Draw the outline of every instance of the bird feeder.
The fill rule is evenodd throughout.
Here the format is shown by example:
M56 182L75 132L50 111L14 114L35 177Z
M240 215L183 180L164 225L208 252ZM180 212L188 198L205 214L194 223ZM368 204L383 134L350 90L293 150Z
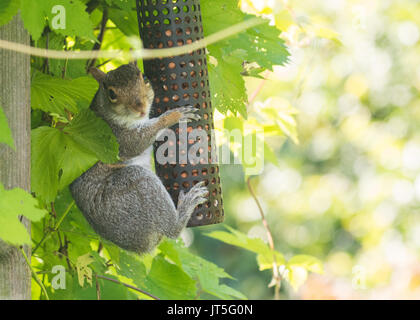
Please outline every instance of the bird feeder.
M176 161L172 163L161 164L157 161L156 154L158 148L166 141L158 141L154 144L156 173L160 178L175 203L177 203L180 190L186 192L194 185L203 180L209 190L209 200L196 208L188 224L189 227L221 223L224 218L223 204L219 173L219 167L214 160L215 155L211 152L216 145L211 133L214 128L212 107L208 76L208 71L205 48L201 48L183 55L166 58L144 60L144 72L150 81L155 93L155 98L151 113L151 117L157 117L168 110L186 106L193 106L201 117L199 121L193 121L183 125L176 125L170 128L175 131L177 147L184 142L188 153L196 141L183 138L195 129L204 130L208 141L208 162L203 161L182 163L179 158L185 156L177 148ZM188 44L203 38L203 29L200 4L200 0L139 0L138 13L140 34L144 48L156 49L171 48Z

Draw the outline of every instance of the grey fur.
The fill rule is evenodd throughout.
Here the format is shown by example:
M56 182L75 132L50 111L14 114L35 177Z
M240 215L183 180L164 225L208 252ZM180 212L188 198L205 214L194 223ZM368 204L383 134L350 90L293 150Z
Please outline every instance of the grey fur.
M202 183L198 183L186 194L180 193L177 209L161 181L151 170L133 160L139 157L146 157L159 131L180 121L190 121L199 119L193 107L184 107L169 111L157 118L151 119L147 117L153 98L153 91L149 84L144 83L140 72L135 65L129 64L112 71L105 75L98 70L92 72L100 85L90 108L110 125L119 142L121 163L114 165L109 165L98 162L70 185L71 192L76 203L92 227L99 235L124 249L141 254L153 250L164 237L177 238L187 223L196 206L205 202L208 191ZM108 91L111 87L117 94L117 99L110 99Z

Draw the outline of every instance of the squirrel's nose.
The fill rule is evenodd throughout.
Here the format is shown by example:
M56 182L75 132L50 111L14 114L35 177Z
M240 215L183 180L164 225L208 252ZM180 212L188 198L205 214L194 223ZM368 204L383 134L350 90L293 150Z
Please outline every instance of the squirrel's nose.
M137 98L133 101L132 106L132 108L136 111L140 112L143 111L143 104L139 98Z

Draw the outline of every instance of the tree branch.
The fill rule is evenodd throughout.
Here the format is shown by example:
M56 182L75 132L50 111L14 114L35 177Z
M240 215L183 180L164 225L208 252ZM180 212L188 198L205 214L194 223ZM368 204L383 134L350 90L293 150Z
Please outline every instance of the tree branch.
M53 232L57 231L63 221L70 211L70 210L75 203L74 199L67 208L63 215L60 219L59 221L54 228L47 231L44 235L40 242L36 245L32 252L33 255L44 242Z
M31 265L27 255L26 255L25 251L22 246L21 248L21 252L27 264L31 271L32 275L34 279L40 287L42 291L45 295L47 300L49 300L49 297L46 289L44 285L38 277L37 274Z
M204 48L212 44L237 34L255 26L265 23L265 21L259 18L252 18L231 26L221 31L216 32L206 37L188 44L177 47L158 49L139 49L128 52L120 50L112 50L108 51L98 50L63 51L57 50L48 50L41 48L34 47L0 39L0 48L3 49L40 57L47 57L51 59L82 59L105 58L109 59L113 58L117 58L130 60L142 58L144 60L148 59L163 58L187 54L193 51Z
M269 227L268 223L266 219L261 205L258 199L255 194L250 181L251 177L248 177L247 181L247 185L251 195L255 201L259 210L262 220L263 225L266 231L269 245L271 249L273 252L273 278L271 283L269 285L274 284L275 286L275 292L274 299L277 300L279 299L279 295L281 283L281 277L279 272L278 265L276 259L274 243L271 231Z
M100 27L100 31L98 37L98 42L95 43L92 50L96 51L101 49L103 38L106 30L106 26L108 19L108 9L106 8L104 8ZM88 64L87 69L88 70L95 65L96 59L97 58L93 58Z
M154 299L155 300L160 300L160 299L153 295L143 290L128 284L121 282L121 281L110 278L100 275L96 275L96 277L102 279L113 282L117 284L120 284L126 287L134 290L144 294Z

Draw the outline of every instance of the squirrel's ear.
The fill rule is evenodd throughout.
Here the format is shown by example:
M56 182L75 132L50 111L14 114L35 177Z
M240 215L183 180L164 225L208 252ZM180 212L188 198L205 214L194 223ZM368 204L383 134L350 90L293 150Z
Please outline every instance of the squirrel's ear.
M128 63L137 67L137 60L132 60L134 61L131 61Z
M89 73L91 73L96 80L100 83L103 82L107 74L95 67L93 67L89 69Z

